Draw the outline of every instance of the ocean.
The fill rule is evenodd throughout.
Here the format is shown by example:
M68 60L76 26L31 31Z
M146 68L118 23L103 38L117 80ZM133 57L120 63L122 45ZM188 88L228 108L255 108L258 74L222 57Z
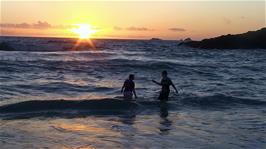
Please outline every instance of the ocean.
M90 42L82 42L78 45L78 39L52 38L0 37L0 56L0 149L21 148L52 148L56 149L109 148L148 148L163 149L167 148L178 149L198 148L207 149L215 148L220 149L233 148L264 149L266 144L266 51L262 49L245 50L241 49L211 50L189 48L184 46L178 46L178 41L152 40L135 40L95 39ZM172 88L168 103L159 103L158 98L160 87L153 83L152 79L159 81L163 70L167 70L169 76L177 87L179 94L174 93ZM123 96L120 91L124 81L130 74L134 74L137 94L139 98L134 101L124 101L119 97Z

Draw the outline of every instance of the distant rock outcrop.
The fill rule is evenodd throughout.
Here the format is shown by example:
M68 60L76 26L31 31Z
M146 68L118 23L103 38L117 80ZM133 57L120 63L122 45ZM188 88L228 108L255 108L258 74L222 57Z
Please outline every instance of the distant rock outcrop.
M189 42L193 40L191 38L187 38L182 42Z
M193 40L190 38L187 38L185 39L184 40L182 39L178 41L180 42L179 45L182 45L188 42L191 42Z
M201 41L195 41L183 42L178 45L185 45L190 47L206 49L266 49L266 28L262 28L262 29L255 31L250 31L246 33L241 34L231 35L230 34L217 37L208 39L205 39Z
M152 38L149 40L154 41L161 41L163 39L157 38Z

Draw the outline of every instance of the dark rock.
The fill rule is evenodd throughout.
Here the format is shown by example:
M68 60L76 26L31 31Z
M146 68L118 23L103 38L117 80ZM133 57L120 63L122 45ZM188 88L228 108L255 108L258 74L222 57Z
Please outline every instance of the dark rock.
M233 35L230 34L208 39L205 39L201 41L194 41L184 42L180 43L180 45L184 45L195 48L210 49L266 49L266 28L262 28L262 29L255 31L250 31L246 33Z
M163 39L157 38L152 38L149 40L154 41L161 41Z
M187 38L182 42L189 42L193 40L191 38Z

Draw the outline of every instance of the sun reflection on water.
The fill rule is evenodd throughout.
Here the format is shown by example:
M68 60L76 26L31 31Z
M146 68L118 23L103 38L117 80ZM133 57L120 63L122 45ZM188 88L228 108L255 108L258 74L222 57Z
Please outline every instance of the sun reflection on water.
M102 133L106 131L108 131L104 128L95 127L91 126L77 123L71 123L69 124L65 123L61 123L63 124L58 124L54 126L54 128L64 131L69 131L80 132L78 131L85 132L101 133Z

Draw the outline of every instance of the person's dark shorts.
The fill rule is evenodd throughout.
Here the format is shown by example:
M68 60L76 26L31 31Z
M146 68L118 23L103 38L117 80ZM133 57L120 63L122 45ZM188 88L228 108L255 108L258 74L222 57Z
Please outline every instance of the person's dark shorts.
M161 91L158 99L161 101L168 101L168 99L170 91Z

